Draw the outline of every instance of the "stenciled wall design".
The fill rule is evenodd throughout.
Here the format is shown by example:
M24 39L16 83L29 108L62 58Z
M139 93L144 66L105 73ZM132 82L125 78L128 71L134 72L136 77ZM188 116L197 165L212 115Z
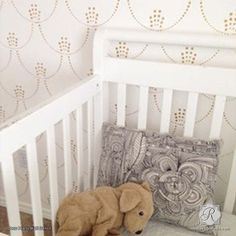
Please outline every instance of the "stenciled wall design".
M14 116L47 99L67 87L88 76L93 74L92 65L92 41L94 32L100 27L113 27L132 28L160 33L164 31L197 32L236 37L236 0L230 0L130 0L21 0L0 0L0 125ZM199 48L194 46L185 46L179 47L164 45L139 44L124 42L111 42L108 54L115 57L149 60L159 60L173 63L194 64L194 65L236 67L236 50L221 50L217 48ZM224 143L218 177L216 194L218 202L222 203L227 185L236 135L236 100L228 97L224 118L222 136ZM211 119L214 103L214 97L203 93L200 98L196 122L196 136L206 138L208 125ZM22 202L29 202L29 189L27 167L24 150L20 150L16 155L15 162L19 197ZM183 130L186 111L186 94L176 91L172 110L171 127L171 132L175 134L181 134ZM149 128L156 127L159 122L161 108L162 90L151 88L149 92ZM43 207L48 208L50 204L50 197L48 190L47 156L45 148L39 148L40 179L41 183ZM137 121L138 106L135 97L138 92L137 88L129 88L133 95L129 97L126 110L127 124L134 127ZM64 191L63 168L63 147L62 142L59 138L57 144L59 183L60 196ZM116 119L116 101L114 96L110 103L110 113L114 122ZM71 145L72 156L76 169L76 142L72 136ZM43 133L37 140L39 147L46 147ZM75 176L74 178L74 190L78 189ZM2 184L0 180L0 193L3 193Z

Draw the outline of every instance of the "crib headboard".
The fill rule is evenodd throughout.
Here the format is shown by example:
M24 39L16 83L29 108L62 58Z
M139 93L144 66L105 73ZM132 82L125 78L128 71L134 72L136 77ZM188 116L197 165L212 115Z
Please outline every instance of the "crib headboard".
M130 59L113 58L108 56L106 52L107 46L107 42L115 40L118 41L156 43L163 45L187 45L203 47L231 49L236 49L235 38L231 38L223 36L176 33L165 33L147 32L127 30L99 29L96 33L93 48L94 73L101 75L104 82L110 82L117 83L117 125L124 126L125 122L126 90L127 85L135 85L139 87L138 123L137 129L145 129L147 122L148 92L150 87L163 88L163 93L160 132L163 133L169 132L173 92L175 90L188 92L188 97L185 122L184 136L189 137L193 136L199 94L203 93L215 95L215 99L212 119L209 134L210 139L220 138L221 129L226 99L227 96L236 97L236 69L191 65L146 61ZM223 210L232 213L235 201L236 193L235 180L236 182L236 152L235 152ZM107 86L104 85L104 92ZM107 99L103 99L105 104ZM104 111L108 111L107 107ZM108 116L104 113L104 117Z

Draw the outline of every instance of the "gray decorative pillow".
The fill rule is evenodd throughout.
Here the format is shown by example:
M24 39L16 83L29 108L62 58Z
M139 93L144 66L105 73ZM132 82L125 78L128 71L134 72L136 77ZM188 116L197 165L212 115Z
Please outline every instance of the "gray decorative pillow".
M193 230L210 234L214 234L214 226L209 226L201 224L199 218L199 213L203 205L213 203L214 187L218 163L218 156L220 149L220 142L216 140L214 141L204 141L199 139L174 137L170 135L160 135L156 133L144 132L122 128L112 125L104 124L103 141L104 141L99 173L98 185L108 185L115 186L128 181L139 182L143 180L148 180L151 186L153 192L154 206L155 210L153 218L185 227ZM119 146L118 149L113 147ZM139 148L137 144L141 144Z
M146 155L142 162L133 168L128 180L137 181L145 179L150 182L153 192L155 209L154 218L167 222L183 226L193 230L210 234L214 234L214 226L209 226L200 224L199 213L203 205L208 203L213 204L214 187L216 179L216 175L218 163L218 156L220 148L220 141L203 141L203 140L174 137L167 135L159 135L155 133L150 134L146 133L146 140L147 146Z
M145 156L146 148L146 139L144 136L143 132L138 131L120 127L104 123L103 126L103 142L102 153L100 159L100 165L98 175L98 186L106 185L113 186L117 186L125 182L126 182L127 176L129 176L133 167L142 162Z

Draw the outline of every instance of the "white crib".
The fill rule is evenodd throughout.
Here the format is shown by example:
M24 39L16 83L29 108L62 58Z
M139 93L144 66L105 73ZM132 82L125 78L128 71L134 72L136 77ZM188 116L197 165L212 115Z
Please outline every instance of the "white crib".
M87 162L89 187L95 187L98 164L98 160L101 144L101 128L103 121L109 121L108 106L108 83L117 83L117 123L120 127L125 125L126 85L135 85L139 87L138 129L145 129L147 124L148 91L150 87L163 88L163 95L160 132L165 133L169 131L173 90L178 90L188 92L187 112L185 123L184 136L193 136L196 113L199 93L204 93L215 95L215 102L210 131L210 139L220 137L221 127L226 97L236 97L236 70L216 67L206 67L191 65L173 64L126 59L121 59L108 57L106 51L108 41L113 40L178 45L192 45L204 47L227 48L236 49L236 45L233 39L221 36L169 33L162 33L118 30L110 29L99 29L95 34L93 49L93 64L94 76L87 78L47 103L28 112L23 116L9 122L0 132L0 159L9 224L11 228L21 226L13 159L13 153L26 144L33 219L34 226L43 226L43 216L40 195L40 188L36 147L36 137L46 131L48 159L49 181L51 201L51 219L53 224L59 203L58 197L57 164L55 141L55 124L62 120L63 130L65 181L66 194L70 192L72 188L70 141L70 122L69 115L75 111L78 155L78 163ZM224 207L223 220L223 226L231 229L218 231L220 236L236 235L236 217L232 214L236 196L236 154L235 152ZM143 234L152 236L167 235L200 235L181 228L160 223L150 223ZM86 120L88 135L88 157L85 161L82 155L83 140L83 112L82 105L86 104ZM83 186L82 165L78 164L78 185ZM11 235L22 235L22 231L11 229ZM36 230L35 235L39 236L44 235L43 230ZM213 80L214 86L209 87Z

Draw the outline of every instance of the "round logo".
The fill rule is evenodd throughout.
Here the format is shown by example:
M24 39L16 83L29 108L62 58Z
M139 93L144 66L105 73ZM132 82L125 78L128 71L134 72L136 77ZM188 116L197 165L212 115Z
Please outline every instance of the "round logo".
M199 215L200 223L208 225L212 225L219 224L220 222L221 214L220 210L219 205L207 204L205 206L204 204L199 213Z

